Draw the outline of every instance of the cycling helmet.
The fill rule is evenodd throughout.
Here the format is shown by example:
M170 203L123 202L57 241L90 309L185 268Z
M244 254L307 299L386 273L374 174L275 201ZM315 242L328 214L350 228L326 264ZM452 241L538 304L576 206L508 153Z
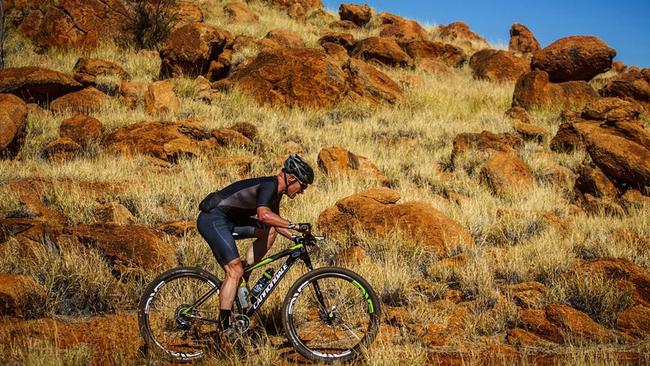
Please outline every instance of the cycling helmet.
M314 172L308 163L304 161L301 157L296 154L292 154L286 159L284 163L283 170L285 173L292 174L303 184L312 184L314 180Z

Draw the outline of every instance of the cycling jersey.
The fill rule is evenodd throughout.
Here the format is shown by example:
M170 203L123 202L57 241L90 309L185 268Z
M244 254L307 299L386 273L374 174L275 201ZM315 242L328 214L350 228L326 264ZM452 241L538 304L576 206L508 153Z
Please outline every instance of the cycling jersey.
M279 206L281 197L278 193L278 183L276 175L271 177L262 177L243 180L236 182L218 191L209 194L201 203L199 207L202 212L209 212L217 208L226 214L227 217L234 221L244 220L256 215L257 208L263 206L269 207L274 213L279 214Z
M202 237L206 240L219 264L223 267L234 259L239 258L239 254L234 240L255 237L255 231L259 229L269 229L266 225L260 223L251 216L256 216L257 208L262 206L269 207L274 213L279 214L279 207L281 197L278 193L278 181L276 176L247 179L236 182L218 191L210 193L199 205L201 212L197 220L197 228Z

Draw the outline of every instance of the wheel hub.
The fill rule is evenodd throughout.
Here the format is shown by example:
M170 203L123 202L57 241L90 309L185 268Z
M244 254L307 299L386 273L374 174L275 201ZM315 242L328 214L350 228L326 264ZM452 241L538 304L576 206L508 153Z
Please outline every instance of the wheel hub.
M177 325L182 329L186 330L190 328L191 322L191 318L187 317L189 312L187 311L191 309L191 306L187 304L182 304L184 305L181 305L175 310L176 320Z

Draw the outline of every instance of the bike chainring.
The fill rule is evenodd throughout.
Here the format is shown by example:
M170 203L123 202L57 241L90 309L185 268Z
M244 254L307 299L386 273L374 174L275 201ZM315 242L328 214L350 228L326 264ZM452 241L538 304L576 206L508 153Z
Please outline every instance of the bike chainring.
M241 314L236 314L235 317L235 321L234 325L238 330L240 334L243 334L249 330L250 322L250 320L248 316Z

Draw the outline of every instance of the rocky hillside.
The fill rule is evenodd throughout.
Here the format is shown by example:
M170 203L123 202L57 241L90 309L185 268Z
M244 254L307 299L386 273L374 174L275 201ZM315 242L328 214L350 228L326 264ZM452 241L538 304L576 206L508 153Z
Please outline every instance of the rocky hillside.
M318 266L337 265L350 268L368 278L385 306L379 339L364 357L363 364L648 364L650 353L650 70L613 62L616 52L598 37L569 35L543 48L523 24L511 24L509 50L494 48L462 21L432 27L360 4L342 4L337 14L324 10L320 0L178 1L82 0L34 1L3 0L8 28L6 68L0 71L0 358L1 364L156 364L156 357L143 352L135 310L144 287L160 272L178 265L198 266L223 274L195 228L198 202L208 193L240 178L276 174L288 153L299 153L319 168L315 184L295 200L283 201L282 214L296 221L314 222L331 240L313 255ZM286 289L302 274L295 269L257 318L259 338L244 355L213 354L207 364L273 365L297 361L281 331L280 310ZM158 14L155 32L145 24ZM272 250L280 250L288 243L279 241Z

